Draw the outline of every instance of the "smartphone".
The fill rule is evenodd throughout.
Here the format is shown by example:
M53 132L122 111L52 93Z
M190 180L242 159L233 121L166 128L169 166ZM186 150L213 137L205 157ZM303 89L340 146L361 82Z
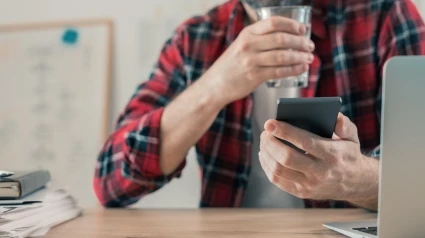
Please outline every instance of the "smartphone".
M324 138L332 138L335 128L338 115L341 109L342 99L339 97L320 97L318 98L282 98L278 100L276 120L279 121L285 122L299 128L310 132ZM287 145L300 151L306 153L299 149L289 142L278 139Z

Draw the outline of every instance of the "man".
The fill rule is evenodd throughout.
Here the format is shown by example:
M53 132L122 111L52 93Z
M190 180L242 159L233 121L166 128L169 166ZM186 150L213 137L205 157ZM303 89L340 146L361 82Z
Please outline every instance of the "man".
M110 136L99 156L94 182L94 189L101 204L113 207L129 205L167 184L172 179L181 175L188 150L195 145L202 172L202 190L201 207L277 207L290 201L285 207L343 207L356 206L377 210L379 162L380 96L384 62L396 55L425 55L425 27L411 0L313 0L312 41L304 38L306 26L286 18L274 17L257 23L253 7L275 4L274 0L231 0L203 16L192 18L182 24L164 47L156 67L149 80L141 84L118 120L116 131ZM330 141L286 124L271 120L264 124L258 119L262 108L276 107L263 102L268 100L263 83L270 79L298 75L306 70L310 71L309 84L300 94L305 97L339 96L343 98L342 114L338 117L334 138ZM274 136L291 142L309 154L302 154L280 143ZM263 169L262 175L250 176L252 158L254 172ZM261 133L257 124L264 125L265 132ZM251 146L254 139L260 146ZM259 180L270 179L267 185ZM301 205L297 197L306 200Z

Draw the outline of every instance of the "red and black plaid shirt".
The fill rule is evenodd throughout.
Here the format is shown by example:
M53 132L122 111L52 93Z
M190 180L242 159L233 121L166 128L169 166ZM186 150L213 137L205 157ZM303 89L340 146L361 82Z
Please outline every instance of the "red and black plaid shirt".
M94 190L101 204L114 207L132 204L145 195L159 189L172 179L181 175L185 162L169 177L161 173L159 162L161 117L164 109L171 100L197 80L219 57L236 38L244 27L245 10L239 0L231 0L202 16L192 18L180 25L171 39L166 42L156 66L148 81L141 84L118 120L116 129L105 144L98 158L94 180ZM346 115L357 125L363 151L374 152L380 142L380 126L382 71L384 63L391 57L397 55L425 55L425 27L417 10L410 0L314 0L313 8L312 38L316 45L315 58L310 71L309 86L302 91L303 97L327 96L340 96L343 100L342 112ZM200 207L235 207L240 206L247 184L250 169L252 132L251 121L253 100L251 96L234 102L223 108L209 129L196 145L199 164L202 170L202 197L200 203ZM326 201L306 201L307 207L344 207L345 203Z

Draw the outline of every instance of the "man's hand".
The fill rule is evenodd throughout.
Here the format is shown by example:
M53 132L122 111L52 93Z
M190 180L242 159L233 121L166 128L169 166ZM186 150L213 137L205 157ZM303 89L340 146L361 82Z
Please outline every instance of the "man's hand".
M300 198L319 200L343 200L368 209L377 210L379 175L379 161L373 158L368 158L361 153L359 140L356 126L345 116L339 114L333 139L326 139L284 123L273 120L268 121L265 125L266 130L261 136L261 143L260 162L270 181L281 189ZM274 137L288 141L308 153L304 154L285 145Z
M262 83L268 80L291 76L299 75L307 71L314 58L313 54L311 53L314 49L314 43L310 40L305 38L306 26L288 18L280 17L271 17L269 19L257 22L245 28L231 45L206 73L202 77L207 85L208 90L214 90L224 100L226 104L244 97L248 95L253 91Z

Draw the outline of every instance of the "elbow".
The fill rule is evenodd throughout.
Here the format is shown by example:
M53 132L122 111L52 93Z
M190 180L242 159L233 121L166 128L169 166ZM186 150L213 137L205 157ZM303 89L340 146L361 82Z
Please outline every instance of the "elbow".
M134 190L131 189L131 186L123 186L122 187L123 183L112 179L107 177L99 179L100 178L95 177L93 181L93 186L94 192L99 203L101 205L106 208L123 208L133 204L140 200L141 196L129 196L129 194L134 194Z
M125 177L123 173L124 168L122 167L125 160L124 154L125 148L120 148L114 151L118 146L114 145L114 141L117 137L116 133L106 142L98 157L95 171L92 182L92 188L99 204L106 208L112 208L125 207L134 203L140 198L135 196L135 184Z
M185 167L186 163L185 157L181 158L171 155L163 156L165 155L159 155L159 170L156 175L156 176L161 177L165 177L172 178L176 176L179 177L178 174L180 174L184 167Z
M161 162L160 165L160 169L162 174L167 177L172 175L175 171L177 169L173 167L168 164L164 163Z
M99 203L103 206L108 208L125 207L133 204L140 200L143 196L153 192L163 186L168 180L161 175L157 164L152 163L148 164L142 161L147 158L139 156L134 160L129 159L129 153L136 150L132 135L130 133L129 138L124 142L117 143L107 142L104 148L99 155L93 181L93 189ZM158 161L158 156L152 153L150 160L155 157L154 161ZM125 134L121 129L118 133ZM152 167L157 168L152 172ZM120 136L118 137L125 138Z
M123 207L123 203L122 205L117 198L112 198L111 193L107 188L108 179L106 178L101 178L95 177L93 180L93 189L96 197L99 204L106 208L110 208Z
M92 187L98 201L103 207L110 208L120 208L129 206L139 201L143 196L156 190L158 185L149 181L149 180L143 177L132 177L139 172L135 171L132 171L131 166L126 165L124 157L110 164L106 163L98 163L98 166L94 175ZM102 159L98 160L102 162Z

